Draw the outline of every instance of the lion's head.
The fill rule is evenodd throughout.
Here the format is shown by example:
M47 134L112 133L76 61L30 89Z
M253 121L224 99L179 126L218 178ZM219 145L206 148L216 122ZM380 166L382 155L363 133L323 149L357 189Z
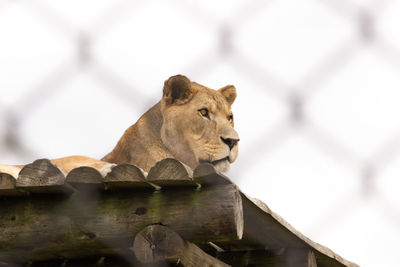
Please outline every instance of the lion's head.
M236 90L234 86L229 85L217 90L210 89L206 87L191 81L186 77L181 75L170 77L164 84L163 95L161 102L161 111L163 118L161 129L161 137L162 141L167 148L174 156L177 159L193 168L200 163L207 162L212 164L220 171L226 171L231 163L238 157L238 144L239 138L238 134L234 129L234 124L233 115L231 111L231 106L236 97Z

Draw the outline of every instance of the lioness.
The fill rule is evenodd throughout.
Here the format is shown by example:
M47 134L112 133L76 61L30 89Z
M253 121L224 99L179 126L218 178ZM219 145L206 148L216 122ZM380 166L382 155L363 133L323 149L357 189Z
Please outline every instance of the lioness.
M147 172L159 161L166 158L174 158L194 169L199 163L207 162L213 164L218 171L227 171L230 164L237 158L239 137L234 128L233 115L231 111L231 106L236 97L236 90L234 86L228 85L218 90L213 90L194 82L182 75L177 75L169 78L164 84L162 99L143 115L139 119L134 125L127 129L111 153L103 157L101 161L82 156L71 156L50 161L66 173L79 166L101 167L105 162L116 163L128 163L136 165ZM0 165L0 172L4 171L13 174L17 177L20 170L23 166Z
M226 171L231 163L237 158L239 137L234 128L233 115L231 111L231 106L237 96L235 86L229 85L217 90L213 90L194 82L182 75L177 75L169 78L164 84L162 99L139 119L135 124L128 128L111 153L105 156L102 160L113 163L131 163L147 171L159 161L165 158L174 158L193 168L204 161L212 164L220 171Z

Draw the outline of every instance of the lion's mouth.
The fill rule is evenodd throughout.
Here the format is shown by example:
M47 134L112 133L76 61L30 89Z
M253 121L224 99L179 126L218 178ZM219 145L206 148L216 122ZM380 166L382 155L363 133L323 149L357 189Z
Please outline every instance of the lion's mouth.
M200 160L200 163L209 163L215 166L222 162L227 161L229 161L229 156L226 157L218 160L212 161Z

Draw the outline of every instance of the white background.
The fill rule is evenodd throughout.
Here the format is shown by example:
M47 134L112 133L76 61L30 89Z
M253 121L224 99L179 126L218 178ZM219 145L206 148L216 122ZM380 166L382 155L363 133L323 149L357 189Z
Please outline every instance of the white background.
M400 1L334 0L251 0L201 0L118 1L112 0L84 1L21 0L0 0L0 163L27 163L39 158L53 158L78 154L100 158L110 151L126 128L135 122L140 115L160 99L163 83L169 76L181 73L195 81L215 89L231 84L236 86L239 95L233 106L237 129L240 135L240 155L228 174L244 192L263 201L295 227L313 240L329 247L342 256L365 267L398 265L398 240L400 236L399 180L400 164Z

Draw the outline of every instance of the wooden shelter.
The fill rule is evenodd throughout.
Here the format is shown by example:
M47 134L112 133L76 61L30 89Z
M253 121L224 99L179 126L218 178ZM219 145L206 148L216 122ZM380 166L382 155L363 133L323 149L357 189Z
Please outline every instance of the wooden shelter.
M155 266L176 266L249 266L322 267L357 266L324 247L312 241L297 231L263 203L247 196L225 176L219 173L209 164L203 164L193 170L173 159L166 159L157 163L147 174L137 167L129 164L116 165L103 162L90 166L79 166L79 161L74 169L61 169L44 158L23 167L0 167L0 266Z

